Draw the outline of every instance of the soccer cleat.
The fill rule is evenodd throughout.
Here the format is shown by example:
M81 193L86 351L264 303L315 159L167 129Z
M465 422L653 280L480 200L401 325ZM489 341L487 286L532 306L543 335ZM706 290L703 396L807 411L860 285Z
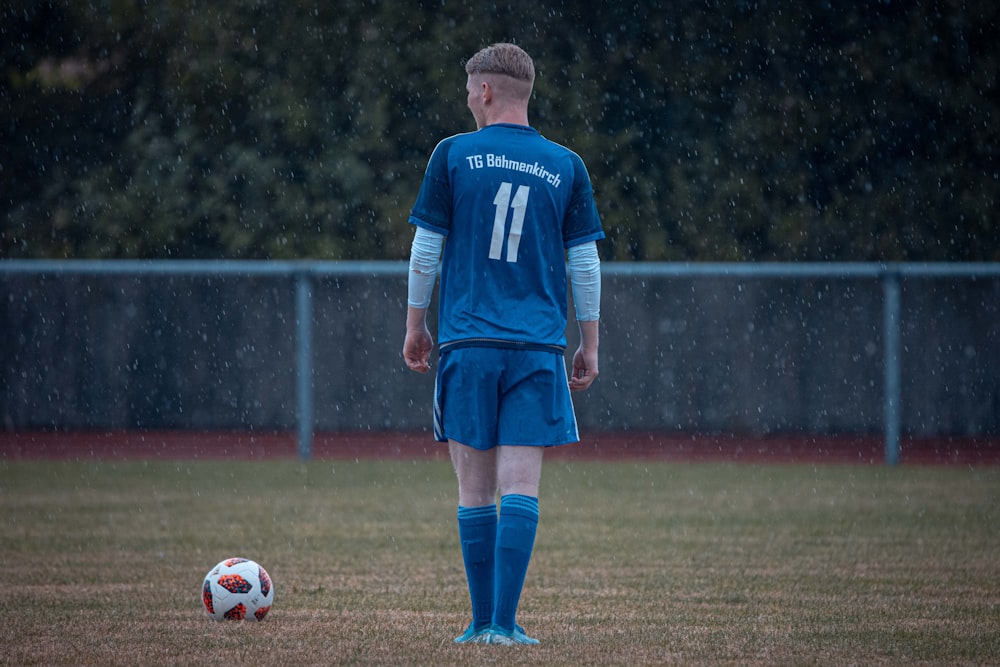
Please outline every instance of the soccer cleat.
M520 626L515 625L513 630L509 631L494 625L489 630L484 638L480 643L505 646L528 645L536 645L540 643L539 640L529 637Z
M470 624L463 634L453 640L455 644L475 644L486 643L484 640L486 639L490 631L490 626L483 626L477 629L476 630L470 622Z

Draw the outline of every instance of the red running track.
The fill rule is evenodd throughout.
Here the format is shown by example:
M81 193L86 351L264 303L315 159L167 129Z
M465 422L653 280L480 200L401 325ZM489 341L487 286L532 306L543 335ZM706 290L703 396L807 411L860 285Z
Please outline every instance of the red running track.
M786 435L751 436L629 432L625 433L584 433L580 443L552 449L546 454L548 460L611 460L706 461L747 463L776 463L885 464L884 442L880 436L842 436ZM38 432L0 432L0 460L132 460L155 459L188 460L238 459L255 460L296 458L298 454L295 432L167 431ZM425 432L340 432L315 434L312 445L313 459L447 459L446 449ZM905 465L945 465L1000 466L1000 438L902 438L899 463Z

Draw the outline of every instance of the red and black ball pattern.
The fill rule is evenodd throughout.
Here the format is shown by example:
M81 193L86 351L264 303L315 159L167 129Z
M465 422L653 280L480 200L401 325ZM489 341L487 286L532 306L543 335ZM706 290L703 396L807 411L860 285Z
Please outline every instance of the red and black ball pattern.
M210 580L206 579L203 585L202 595L203 603L209 614L214 614L213 596L211 588L211 584Z
M259 571L260 587L262 594L266 597L270 591L272 583L268 574L263 567L259 567Z
M247 593L251 591L253 587L252 583L241 576L236 574L220 575L217 584L232 593Z

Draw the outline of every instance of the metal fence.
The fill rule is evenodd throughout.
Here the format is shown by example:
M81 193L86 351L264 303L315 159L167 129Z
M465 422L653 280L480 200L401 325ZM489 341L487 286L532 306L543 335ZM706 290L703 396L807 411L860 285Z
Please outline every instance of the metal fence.
M867 429L879 411L887 465L898 463L903 422L904 321L924 322L940 318L938 302L951 303L949 312L973 318L966 326L975 340L963 346L973 354L972 402L982 404L972 427L978 434L996 429L998 388L988 380L1000 376L997 300L1000 295L1000 264L870 263L604 263L603 351L611 349L610 357L622 370L612 382L586 398L611 428L719 428L720 420L700 417L717 393L709 387L699 405L675 405L649 396L666 393L680 394L708 374L724 385L734 369L706 372L717 352L697 349L709 329L719 330L717 349L726 347L728 360L767 346L771 358L756 362L757 370L740 372L760 375L759 367L833 365L841 358L855 360L839 380L845 397L857 388L858 399L845 398L843 412L865 412L861 422L832 416L818 420L791 415L765 416L755 423L746 405L728 410L745 416L734 428ZM0 284L5 292L0 316L4 345L4 399L7 413L18 412L7 428L23 426L29 411L16 405L26 391L37 391L25 378L44 355L58 352L30 349L32 337L53 337L48 346L72 357L81 351L64 331L74 327L74 300L103 300L88 280L118 282L189 279L229 281L218 292L249 281L262 281L275 290L274 297L252 308L279 311L277 317L294 320L291 347L279 341L276 350L292 349L294 373L294 418L300 457L310 459L316 419L317 358L324 359L341 338L353 338L352 350L342 352L341 367L373 345L394 358L373 360L353 376L346 404L370 390L361 378L372 376L371 392L380 394L381 410L395 413L400 423L409 424L413 414L423 412L403 394L388 387L404 375L379 375L378 365L400 367L407 264L395 261L196 261L8 260L0 262ZM804 400L797 393L817 394L808 410L818 414L815 404L831 391L830 378L796 368L737 384L729 393L766 393L778 382L774 402ZM793 363L783 359L782 332L804 339ZM349 302L327 295L321 322L316 315L318 285L326 294L351 293ZM904 313L902 300L903 285L913 285L915 307ZM629 409L612 415L613 393L629 396ZM809 349L844 348L838 356L809 359ZM916 283L944 280L950 287L942 296ZM173 316L193 318L182 295ZM828 324L843 315L846 302L858 321ZM128 303L127 287L108 288L120 303ZM880 394L881 410L873 410L867 397L875 390ZM56 300L46 290L58 281L66 282ZM954 392L955 379L943 377L944 392ZM93 362L100 374L117 361ZM935 336L947 338L949 325L942 321ZM273 365L251 371L266 376L279 366ZM79 344L91 350L102 333ZM108 308L101 317L118 317L120 308ZM767 400L757 400L758 412L768 412ZM859 327L866 335L844 344ZM811 301L838 300L832 309ZM810 296L789 295L791 285ZM803 312L820 325L805 326ZM767 328L766 338L754 334L755 327ZM317 350L316 335L323 335L322 349ZM225 310L224 297L212 307ZM871 372L877 365L881 369L877 380ZM325 369L327 380L339 373ZM972 285L976 295L965 299Z

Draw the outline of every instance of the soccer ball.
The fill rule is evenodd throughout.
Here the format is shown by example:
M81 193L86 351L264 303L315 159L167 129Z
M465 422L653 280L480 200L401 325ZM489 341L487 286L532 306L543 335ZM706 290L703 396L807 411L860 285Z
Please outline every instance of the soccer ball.
M274 587L267 571L253 560L236 557L223 560L210 570L204 580L202 587L202 601L209 617L217 621L236 620L260 621L266 616L272 604L274 596Z

